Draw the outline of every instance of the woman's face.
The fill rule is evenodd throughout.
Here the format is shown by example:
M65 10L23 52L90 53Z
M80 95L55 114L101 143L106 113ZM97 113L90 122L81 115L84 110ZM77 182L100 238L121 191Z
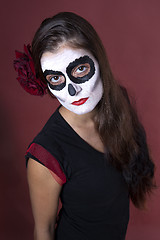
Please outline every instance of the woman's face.
M64 107L73 112L80 115L90 112L94 109L100 100L102 96L103 92L103 88L102 83L100 76L98 63L94 57L87 51L83 49L75 49L68 47L61 47L56 53L50 52L46 52L42 55L41 60L41 66L46 80L48 84L48 87L51 92L59 101Z

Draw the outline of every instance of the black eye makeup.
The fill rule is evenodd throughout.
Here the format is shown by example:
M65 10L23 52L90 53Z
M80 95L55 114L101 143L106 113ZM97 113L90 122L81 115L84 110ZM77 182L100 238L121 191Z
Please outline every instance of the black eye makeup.
M80 84L85 82L89 80L95 73L95 68L93 60L88 56L86 55L84 56L74 60L73 62L69 63L68 67L66 68L66 72L71 81L77 84ZM63 89L66 85L66 78L64 74L60 71L49 70L45 70L44 73L45 78L51 89L59 91Z
M88 56L86 55L84 56L79 58L69 64L66 70L68 76L73 82L78 84L83 83L87 81L93 76L95 72L95 68L93 60Z
M66 84L66 81L65 76L62 72L58 71L49 70L45 70L44 73L45 78L49 85L51 89L56 90L60 90L64 88Z

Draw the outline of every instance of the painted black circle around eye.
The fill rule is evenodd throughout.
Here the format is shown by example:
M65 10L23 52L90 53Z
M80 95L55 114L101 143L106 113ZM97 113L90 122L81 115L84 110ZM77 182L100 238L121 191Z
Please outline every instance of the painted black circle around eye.
M65 76L62 72L58 71L49 70L45 70L44 73L45 78L47 82L49 85L49 86L52 90L56 90L59 91L63 89L66 85L66 80ZM48 81L46 77L48 76L46 75L50 75L63 76L65 80L63 83L57 85L53 85L50 81Z
M82 57L81 57L70 63L66 69L67 74L68 76L74 83L79 84L83 83L89 80L95 73L95 68L93 60L88 56L86 55ZM84 64L87 63L90 65L90 70L88 74L82 77L74 77L72 74L72 70L77 66L81 64Z

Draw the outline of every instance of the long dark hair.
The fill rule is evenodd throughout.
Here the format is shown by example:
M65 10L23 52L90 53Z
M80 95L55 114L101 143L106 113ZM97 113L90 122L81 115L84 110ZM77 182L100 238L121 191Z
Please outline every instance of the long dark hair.
M149 154L146 138L145 130L139 120L135 111L130 102L126 89L118 84L115 80L110 68L108 60L102 43L94 28L83 18L71 12L63 12L44 20L35 35L32 44L32 56L34 61L37 74L44 80L43 74L41 68L40 61L42 54L46 51L55 51L60 45L65 43L73 48L82 48L90 51L99 63L101 78L103 82L104 92L102 98L97 106L97 114L95 117L95 122L100 136L106 149L106 155L112 164L121 171L128 186L130 197L135 206L139 208L144 208L147 194L151 193L153 188L155 188L154 177L154 165Z

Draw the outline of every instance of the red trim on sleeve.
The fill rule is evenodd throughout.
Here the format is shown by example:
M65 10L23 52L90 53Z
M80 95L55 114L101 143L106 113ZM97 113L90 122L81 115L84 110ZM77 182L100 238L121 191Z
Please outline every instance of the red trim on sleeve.
M34 156L43 164L49 169L52 175L55 179L60 185L64 184L66 181L66 177L63 171L62 170L60 165L58 161L54 158L52 154L50 153L44 148L40 145L36 143L32 143L30 147L28 149L26 153L28 153L28 152Z
M54 172L49 169L48 169L53 177L56 181L58 183L62 186L64 183Z

